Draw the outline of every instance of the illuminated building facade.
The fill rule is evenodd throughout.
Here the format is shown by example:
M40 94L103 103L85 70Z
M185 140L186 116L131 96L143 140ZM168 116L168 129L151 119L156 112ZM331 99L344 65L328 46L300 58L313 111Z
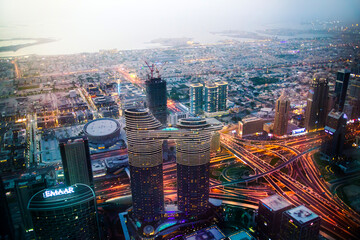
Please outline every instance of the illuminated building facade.
M260 133L264 130L263 129L264 120L260 118L254 117L247 117L238 122L238 133L240 137L249 135L257 133Z
M145 81L146 93L146 100L147 106L150 110L153 115L157 119L163 124L166 124L167 120L167 98L166 81L161 79L160 77L154 78L156 77L150 77Z
M280 224L283 212L291 208L293 206L289 202L280 196L276 194L267 197L260 200L259 205L257 221L257 225L260 236L260 239L278 239L278 235L280 231Z
M142 221L149 222L159 220L164 207L163 185L162 140L154 139L150 139L150 131L153 130L160 129L162 125L148 110L127 109L129 110L125 110L126 130L128 145L129 164L130 166L131 186L134 216Z
M160 219L160 213L164 208L162 160L162 144L163 140L176 139L177 159L178 209L186 215L195 216L206 212L208 208L209 188L209 170L211 137L213 132L221 129L221 126L209 124L205 119L195 118L180 119L176 128L161 128L161 123L155 119L153 115L146 109L141 110L137 109L130 109L125 111L126 126L126 130L128 142L129 162L131 175L131 186L133 198L133 210L135 217L143 221L152 222Z
M283 92L279 99L276 101L275 112L275 117L273 133L278 136L281 136L286 134L287 132L288 122L290 107L290 102L286 96L285 97L285 92Z
M205 83L204 96L204 111L207 112L217 112L218 106L218 88L216 84L208 83L206 85Z
M202 114L203 110L203 84L197 83L190 85L190 112L195 115L197 115Z
M318 239L320 226L320 217L304 206L302 205L295 208L288 210L283 213L281 222L280 239L285 240L293 239L295 240L299 239L304 240L313 240Z
M82 183L93 187L93 178L88 141L85 137L75 137L73 138L63 139L59 141L60 150L64 172L65 182L68 186L78 183Z
M305 116L305 128L309 131L311 131L324 128L326 120L328 104L328 97L329 91L328 80L319 76L315 75L313 80L311 84L311 87L308 94L306 111Z
M349 84L350 76L350 71L345 69L343 69L337 73L337 77L335 85L335 93L337 101L339 111L343 111L344 109L345 102L346 98L347 90Z
M225 111L226 109L226 104L228 93L228 83L224 81L220 82L216 82L216 84L218 87L218 111Z
M36 239L99 239L100 237L97 216L95 194L91 187L83 184L77 184L64 188L57 188L45 189L35 194L30 200L28 206L33 222Z

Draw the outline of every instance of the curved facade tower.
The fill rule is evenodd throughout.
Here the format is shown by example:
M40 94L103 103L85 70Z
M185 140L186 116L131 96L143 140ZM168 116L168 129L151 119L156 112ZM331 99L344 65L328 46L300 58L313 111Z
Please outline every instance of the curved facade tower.
M151 130L155 130L161 128L161 123L146 109L142 110L134 109L125 110L126 130L128 145L128 150L130 170L131 180L131 186L134 216L142 221L149 222L155 221L160 219L161 213L164 204L163 189L162 151L162 140L152 139L150 137Z
M196 118L180 119L178 125L182 133L177 140L177 173L178 209L187 215L195 216L206 212L209 206L209 177L210 155L211 132L205 130L210 126L205 119Z
M129 161L131 176L131 184L134 215L140 220L149 222L159 220L164 205L163 194L162 147L163 140L171 139L175 139L177 144L177 173L178 209L188 216L194 216L205 213L208 209L209 205L208 201L209 197L209 175L210 149L212 133L222 128L221 124L211 124L204 119L200 118L194 118L180 119L176 128L161 128L161 123L147 110L137 110L133 109L125 111L126 129L128 144Z
M91 187L80 183L64 188L55 188L45 189L37 193L29 200L28 207L33 222L36 239L100 239L99 229L98 225L95 193Z

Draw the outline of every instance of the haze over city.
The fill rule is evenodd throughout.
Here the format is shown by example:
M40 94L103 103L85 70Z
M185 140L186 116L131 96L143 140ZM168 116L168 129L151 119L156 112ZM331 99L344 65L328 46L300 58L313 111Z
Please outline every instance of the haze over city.
M359 240L360 225L360 2L356 0L287 1L283 0L223 1L106 0L102 1L82 0L0 0L0 240L66 239L129 240Z
M110 0L102 1L86 0L73 1L67 0L55 1L33 0L35 1L17 0L12 1L0 0L0 39L23 38L54 38L58 42L35 46L11 54L15 55L28 54L65 54L83 52L91 52L106 49L116 48L120 50L159 47L159 44L148 44L151 40L162 38L172 38L187 37L203 43L212 43L229 38L216 36L210 32L233 30L251 31L260 30L267 28L282 27L290 29L309 26L300 26L302 22L338 20L348 22L358 20L360 8L360 3L355 0L338 1L334 0L302 1L286 1L276 0L264 1L260 0L252 1L241 1L231 0L221 1L211 0L191 1L187 0L183 1L122 1Z

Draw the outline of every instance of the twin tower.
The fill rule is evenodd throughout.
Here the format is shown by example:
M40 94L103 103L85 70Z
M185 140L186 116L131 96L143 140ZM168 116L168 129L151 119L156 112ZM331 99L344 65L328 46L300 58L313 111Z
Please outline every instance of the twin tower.
M133 212L135 217L141 221L148 222L158 221L164 211L163 171L162 140L175 139L177 146L177 184L178 210L187 216L195 216L206 212L208 208L209 188L210 143L213 132L222 129L221 125L210 124L207 120L199 118L190 118L178 120L177 128L162 128L162 124L146 109L131 109L125 110L126 128L131 179L131 185L133 204Z

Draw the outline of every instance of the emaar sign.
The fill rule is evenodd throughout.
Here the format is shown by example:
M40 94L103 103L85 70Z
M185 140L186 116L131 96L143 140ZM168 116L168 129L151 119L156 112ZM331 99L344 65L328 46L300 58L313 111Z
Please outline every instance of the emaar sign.
M74 193L74 188L72 187L67 187L69 188L61 189L47 190L43 193L43 197L45 198L57 196L69 194Z

